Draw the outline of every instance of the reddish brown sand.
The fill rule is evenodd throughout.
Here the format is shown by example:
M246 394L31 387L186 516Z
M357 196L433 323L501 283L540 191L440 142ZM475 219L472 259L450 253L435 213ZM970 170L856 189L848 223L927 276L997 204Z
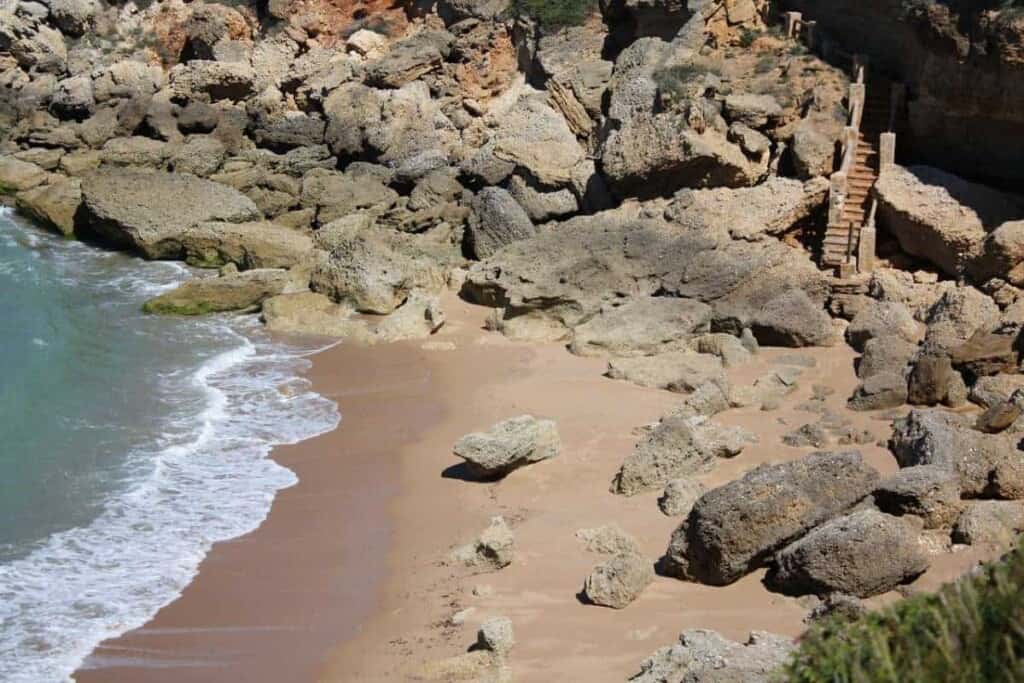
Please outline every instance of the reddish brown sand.
M766 592L757 573L727 588L712 588L659 577L634 604L620 611L584 605L577 599L584 578L602 558L586 552L574 536L576 530L616 522L635 537L653 562L664 550L678 520L663 516L656 507L657 491L625 499L608 492L610 480L636 440L635 430L678 405L679 396L604 378L605 360L573 357L560 345L521 345L482 330L487 312L447 297L448 325L429 342L408 342L370 349L340 346L316 357L312 374L315 389L339 402L344 420L336 432L274 453L274 457L297 473L301 483L279 495L266 522L253 534L216 546L185 593L142 628L103 644L76 677L80 682L141 681L404 681L423 663L466 651L481 620L501 614L512 618L518 640L511 662L516 681L622 681L637 672L641 660L688 628L711 628L736 639L758 629L794 636L801 633L808 603ZM817 382L837 389L828 404L838 411L855 385L852 351L841 345L832 349L766 350L732 374L735 381L750 381L794 354L817 361L777 411L734 410L715 418L756 432L760 442L700 478L708 487L727 482L758 464L800 457L811 450L782 446L782 435L817 417L797 409ZM483 484L459 480L450 445L462 435L523 412L557 420L563 443L561 457L513 473L500 483ZM514 523L517 551L513 565L497 573L475 575L443 563L451 547L471 539L499 513ZM932 588L978 561L978 553L945 554L919 583ZM889 434L891 416L849 414L881 439ZM869 461L886 474L897 466L884 447L859 447ZM459 625L447 622L453 613L473 608Z

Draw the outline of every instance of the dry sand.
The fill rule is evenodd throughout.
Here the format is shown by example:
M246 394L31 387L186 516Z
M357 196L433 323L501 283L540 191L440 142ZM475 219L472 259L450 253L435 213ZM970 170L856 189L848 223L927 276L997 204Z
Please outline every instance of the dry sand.
M573 536L578 529L615 522L635 537L652 561L661 555L678 520L663 516L656 506L657 492L626 498L609 493L609 483L636 440L636 428L654 421L679 403L680 396L604 378L605 360L572 356L560 345L519 344L482 330L488 311L446 297L449 324L429 342L407 342L369 349L341 345L316 357L311 375L315 389L339 402L344 420L336 432L273 453L275 458L298 473L300 484L278 495L268 519L255 533L215 547L184 594L144 627L102 645L77 676L78 681L398 681L427 661L462 653L474 640L477 624L494 615L511 617L518 642L511 661L516 681L622 681L638 671L639 662L687 628L711 628L736 639L758 629L794 636L802 632L808 603L765 591L760 571L729 587L715 588L659 577L634 604L621 611L585 605L577 598L584 578L602 558L587 552ZM700 478L708 487L728 482L758 464L797 458L813 450L784 447L780 437L818 416L798 410L816 382L836 389L827 404L839 412L855 385L852 350L843 345L831 349L765 350L733 374L735 380L751 380L794 355L816 361L778 411L734 410L715 418L756 432L760 442ZM452 443L462 435L524 412L557 420L564 447L559 458L517 471L499 483L471 483L452 476ZM469 541L499 513L512 521L517 538L514 564L499 572L479 575L443 563L451 547ZM976 562L977 552L946 555L917 583L933 588ZM857 425L884 439L889 435L891 416L849 413ZM867 460L885 474L897 465L883 446L860 446ZM449 622L451 615L472 608L460 625Z

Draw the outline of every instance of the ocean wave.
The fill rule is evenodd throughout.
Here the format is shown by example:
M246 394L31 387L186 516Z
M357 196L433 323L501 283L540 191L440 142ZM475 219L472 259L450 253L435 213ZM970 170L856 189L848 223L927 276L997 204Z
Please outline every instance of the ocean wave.
M225 349L196 367L160 377L158 391L181 394L184 403L202 395L200 409L184 408L167 418L165 433L127 454L128 470L136 475L104 504L102 511L90 524L50 535L29 553L0 566L0 680L10 683L63 683L100 642L140 626L180 594L194 576L212 544L254 531L266 516L277 491L297 483L296 475L267 457L274 445L295 443L335 429L340 419L336 404L312 391L302 375L314 350L273 343L251 318L214 318L189 322L193 333L221 338ZM178 284L187 271L177 264L144 264L145 268L102 284L137 298ZM78 282L89 267L84 244L64 243L55 257L76 265L69 279Z

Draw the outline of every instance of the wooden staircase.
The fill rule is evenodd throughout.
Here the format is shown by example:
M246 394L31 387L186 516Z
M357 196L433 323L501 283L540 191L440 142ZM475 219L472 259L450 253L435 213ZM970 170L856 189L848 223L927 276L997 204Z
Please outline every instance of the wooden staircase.
M847 193L840 222L829 226L826 232L822 247L822 261L825 266L839 267L848 262L848 257L857 253L861 228L866 224L871 209L872 191L879 174L879 136L888 130L890 123L891 82L874 76L866 90L864 111L858 136L854 163L847 177Z

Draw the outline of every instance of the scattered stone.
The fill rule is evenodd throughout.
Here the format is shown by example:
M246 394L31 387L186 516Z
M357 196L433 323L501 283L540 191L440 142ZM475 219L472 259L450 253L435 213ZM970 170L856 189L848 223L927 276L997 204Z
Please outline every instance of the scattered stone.
M868 508L832 520L813 530L778 553L765 581L774 588L790 594L825 594L840 592L863 598L887 592L916 578L929 567L930 561L920 548L917 539L920 528L903 517L893 517Z
M727 585L766 563L775 551L798 538L812 528L839 514L869 494L878 482L878 473L865 463L859 453L851 451L835 453L816 453L788 463L759 466L739 479L707 493L698 500L686 521L675 531L663 562L663 569L670 575L712 585Z
M617 524L613 523L599 527L577 530L575 537L583 543L587 551L600 554L613 555L640 554L639 546L634 538L621 529Z
M684 417L671 415L666 417L637 443L633 452L625 461L613 480L611 488L612 493L630 496L648 490L664 486L668 481L683 476L706 471L712 467L716 459L736 457L756 437L737 427L725 427L703 417Z
M808 423L783 437L783 443L792 447L807 447L822 448L828 445L831 441L830 435L822 423Z
M514 550L514 534L502 516L492 518L489 526L472 543L455 548L449 556L449 561L483 571L498 571L512 563Z
M670 481L666 486L662 495L658 500L658 505L661 512L667 516L676 517L683 517L689 514L698 499L706 493L706 489L702 483L692 479L682 478Z
M852 621L860 618L868 613L868 609L860 599L854 596L841 593L832 593L825 596L809 613L804 622L817 622L828 618L835 619L841 619L845 621Z
M472 477L492 479L505 476L515 469L558 456L560 449L560 442L556 425L552 420L539 420L527 414L498 423L486 432L469 434L458 441L454 447L454 454L466 461L467 473Z
M998 433L1006 430L1013 426L1024 411L1024 389L1018 389L1005 401L995 404L979 417L975 427L982 432L991 433Z
M779 671L788 661L794 649L794 644L790 639L764 632L752 632L745 644L728 640L715 631L692 629L681 633L678 644L660 649L641 664L641 672L629 679L633 683L721 682L726 683L770 683Z
M496 653L503 656L508 656L515 644L514 632L511 620L506 617L495 617L483 623L478 632L477 644L478 648Z
M617 555L595 568L585 581L583 592L587 600L593 604L622 610L637 599L642 591L654 580L654 570L651 562L639 555L630 553Z

